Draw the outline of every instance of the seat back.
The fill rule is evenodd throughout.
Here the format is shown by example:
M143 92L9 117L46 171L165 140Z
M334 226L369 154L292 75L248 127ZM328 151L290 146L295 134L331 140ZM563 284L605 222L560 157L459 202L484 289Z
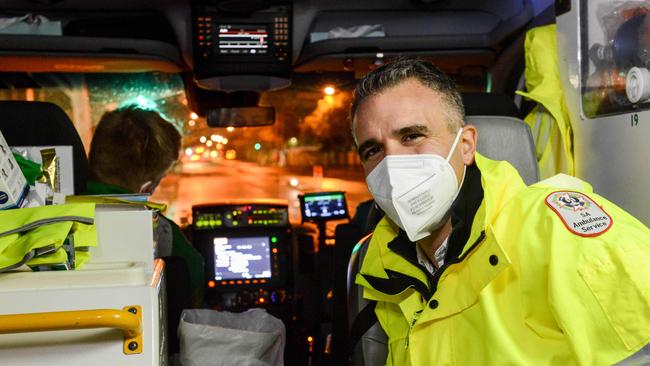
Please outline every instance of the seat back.
M88 162L83 144L72 122L63 110L55 104L44 102L12 101L0 101L0 130L10 146L41 146L68 145L72 146L73 154L74 186L75 194L82 192L85 188L88 177Z
M538 166L533 138L528 125L518 118L498 116L467 116L466 122L477 127L478 133L477 151L488 158L495 160L505 160L515 167L523 179L525 183L529 185L539 181Z
M477 151L488 158L495 160L505 160L514 166L527 184L532 184L539 180L537 163L533 139L528 125L518 118L503 116L467 116L466 123L476 126L478 133ZM387 337L377 322L361 336L352 353L352 365L357 366L365 366L384 365L388 354L387 343ZM358 314L362 313L369 303L363 297L363 288L354 284L356 275L359 271L370 241L370 235L361 240L353 250L348 265L347 277L348 299L348 316L351 326ZM350 337L354 340L355 336L353 333Z

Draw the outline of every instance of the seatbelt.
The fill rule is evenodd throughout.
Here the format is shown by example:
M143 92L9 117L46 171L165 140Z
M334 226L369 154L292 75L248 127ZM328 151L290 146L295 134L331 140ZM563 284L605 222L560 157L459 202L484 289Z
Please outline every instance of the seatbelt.
M375 310L378 301L369 301L369 303L359 312L355 318L351 327L350 334L350 340L348 354L351 356L357 343L359 342L361 338L373 325L377 323L378 319Z

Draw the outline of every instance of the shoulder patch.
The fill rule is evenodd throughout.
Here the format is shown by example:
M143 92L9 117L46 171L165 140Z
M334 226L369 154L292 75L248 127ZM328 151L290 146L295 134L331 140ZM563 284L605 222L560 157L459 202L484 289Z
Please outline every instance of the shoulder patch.
M558 215L567 229L577 235L585 237L591 237L598 236L610 229L614 221L604 210L585 194L573 191L557 191L548 195L545 200L546 204Z

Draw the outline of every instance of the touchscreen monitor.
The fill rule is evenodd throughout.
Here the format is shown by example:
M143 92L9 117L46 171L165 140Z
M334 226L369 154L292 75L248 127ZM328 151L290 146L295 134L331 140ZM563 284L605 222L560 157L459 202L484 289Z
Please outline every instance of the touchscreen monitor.
M272 277L272 270L270 240L269 236L241 237L231 237L221 236L213 238L214 256L214 280L221 280L267 279Z
M300 196L303 220L304 221L310 221L314 222L336 220L349 218L346 200L344 192L319 192L317 193L310 193Z

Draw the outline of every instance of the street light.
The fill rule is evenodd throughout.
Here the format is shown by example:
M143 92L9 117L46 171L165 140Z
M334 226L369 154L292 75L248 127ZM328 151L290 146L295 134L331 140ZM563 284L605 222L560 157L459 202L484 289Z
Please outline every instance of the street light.
M229 126L228 128L227 126L227 131L229 132L233 132L235 128L233 126Z
M199 118L198 114L194 113L196 112L191 112L190 117L193 120L195 120Z
M327 85L323 90L323 91L326 95L330 95L330 96L335 94L336 93L336 89L332 86L331 85Z
M205 143L207 139L205 136L201 136L200 138L200 142L203 143Z

